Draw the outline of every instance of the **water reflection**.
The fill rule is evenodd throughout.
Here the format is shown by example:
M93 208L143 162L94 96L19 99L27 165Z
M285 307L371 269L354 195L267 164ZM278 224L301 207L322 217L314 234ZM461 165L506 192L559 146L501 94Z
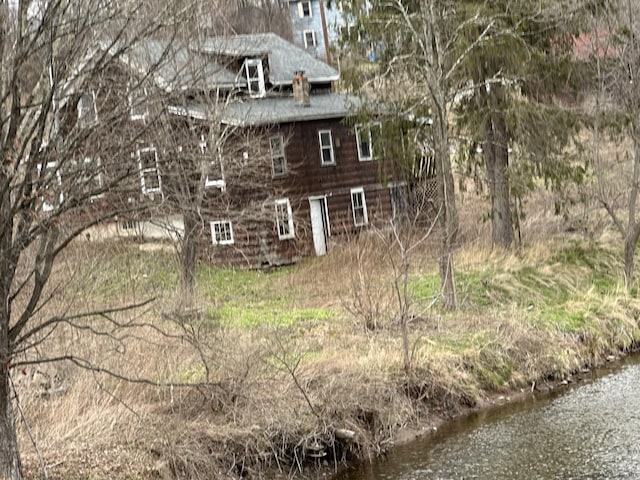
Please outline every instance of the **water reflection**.
M467 480L471 479L486 480L512 479L525 480L547 480L552 479L575 480L640 479L640 357L636 357L614 372L601 377L591 383L577 387L565 394L548 397L489 412L454 423L432 437L397 449L390 453L386 460L363 465L358 469L339 475L335 480Z

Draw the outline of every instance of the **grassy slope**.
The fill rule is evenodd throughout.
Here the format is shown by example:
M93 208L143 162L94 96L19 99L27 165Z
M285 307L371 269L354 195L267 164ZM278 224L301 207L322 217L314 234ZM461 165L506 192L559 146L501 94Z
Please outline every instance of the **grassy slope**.
M234 474L275 469L287 474L319 463L310 457L312 444L324 445L329 464L383 451L401 428L418 428L483 401L490 394L543 385L633 346L639 338L640 301L622 290L620 252L615 246L576 239L549 240L506 255L468 248L457 255L457 282L461 308L455 312L441 312L432 300L438 295L432 248L427 244L416 256L410 275L411 310L414 316L410 326L412 375L403 374L401 343L391 282L394 277L378 240L372 237L348 245L331 255L270 273L226 270L202 265L198 271L197 308L188 316L177 315L180 297L175 290L177 274L170 252L141 252L133 245L82 247L82 259L72 255L61 276L76 272L66 286L65 309L78 302L91 305L156 298L152 308L137 314L177 337L138 335L127 339L122 352L104 343L82 346L111 367L160 381L211 383L197 388L157 389L118 382L69 369L63 371L71 387L64 396L43 401L27 387L22 394L33 433L54 478L142 478L178 474L190 478L226 478ZM356 432L353 440L336 440L337 428ZM56 348L67 349L74 338L60 333ZM28 448L23 449L33 470L38 467ZM97 451L104 452L102 460L90 461ZM364 327L374 317L376 330Z

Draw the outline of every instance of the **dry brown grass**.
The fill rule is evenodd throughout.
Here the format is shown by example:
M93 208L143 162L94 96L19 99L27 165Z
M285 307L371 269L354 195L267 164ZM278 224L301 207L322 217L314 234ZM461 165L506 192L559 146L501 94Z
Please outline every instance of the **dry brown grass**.
M210 312L221 310L230 299L206 286L195 299L196 308L185 313L166 254L137 252L132 245L77 244L57 271L60 289L42 315L157 298L149 307L120 314L119 320L154 325L112 330L109 335L91 336L63 327L55 331L47 345L46 355L74 353L114 372L162 383L162 387L132 383L64 364L52 366L44 374L67 387L62 392L48 395L35 378L36 367L15 374L22 411L21 443L30 475L38 475L40 463L31 442L32 437L51 478L233 478L244 474L257 478L291 477L376 453L390 446L398 430L409 427L417 429L479 403L490 395L552 382L621 348L630 348L640 337L637 321L640 304L620 291L602 292L585 287L584 277L591 273L583 263L570 266L554 263L554 252L573 246L567 236L556 237L562 226L550 212L527 218L526 231L534 232L523 249L508 253L490 249L483 238L485 226L472 219L481 207L478 201L470 214L463 212L463 230L468 241L455 256L463 309L451 314L432 305L432 295L412 297L410 329L411 375L403 372L402 342L397 320L398 305L389 258L398 252L374 232L346 242L325 258L311 259L287 270L247 277L246 308L269 304L281 292L290 309L323 309L334 313L327 320L311 319L280 325L248 326L211 320ZM429 240L418 248L409 275L413 287L435 276L437 247ZM561 288L570 293L559 305L549 304L549 292ZM614 270L620 266L604 253L600 264ZM607 234L600 237L606 251L618 240ZM341 429L355 433L352 440L340 439L335 433ZM105 326L100 318L86 319L86 326ZM326 456L315 459L313 445L321 445ZM536 282L522 272L528 269L536 270ZM573 325L561 315L577 316ZM559 315L559 320L549 320L546 315Z

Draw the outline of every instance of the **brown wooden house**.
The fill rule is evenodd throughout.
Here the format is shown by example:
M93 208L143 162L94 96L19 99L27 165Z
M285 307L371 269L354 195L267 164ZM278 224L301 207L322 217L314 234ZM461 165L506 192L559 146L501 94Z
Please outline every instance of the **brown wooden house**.
M138 179L125 193L130 215L123 215L118 224L118 233L151 237L183 235L187 226L197 221L199 256L217 263L251 267L291 263L306 255L325 255L341 235L357 233L376 220L388 220L405 205L403 186L394 182L393 160L385 157L380 141L383 127L379 122L361 124L354 120L362 102L355 96L333 91L339 75L336 70L274 34L257 34L213 39L177 48L162 42L148 42L122 59L122 71L113 75L112 84L80 89L69 97L68 110L78 113L77 122L90 122L96 142L102 130L125 137L130 152L117 161L118 168L137 168ZM108 118L108 108L127 108L131 111L126 125L108 126L100 118ZM144 75L150 65L163 64L153 76Z

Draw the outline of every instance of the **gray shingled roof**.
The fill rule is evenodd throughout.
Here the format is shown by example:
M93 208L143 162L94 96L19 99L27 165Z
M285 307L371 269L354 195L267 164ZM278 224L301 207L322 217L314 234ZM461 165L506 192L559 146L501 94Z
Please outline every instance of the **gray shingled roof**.
M165 90L170 91L198 88L212 89L218 87L230 87L243 85L247 82L211 59L180 45L173 45L165 41L157 40L147 40L147 41L136 44L123 59L140 74L145 75L149 72L155 70L154 79L159 87Z
M335 81L339 79L339 72L322 61L318 60L302 49L285 40L273 33L264 33L262 34L251 34L226 37L215 37L207 39L202 45L192 45L191 49L211 54L238 57L250 57L267 56L269 64L269 80L275 85L291 85L295 71L303 70L310 83Z
M353 114L361 105L361 100L354 96L336 93L314 95L310 96L310 106L306 107L296 104L291 96L285 97L277 97L258 99L248 99L244 101L236 101L227 105L219 120L223 123L241 127L271 125L292 122L297 122L333 118L342 118ZM170 113L189 116L199 119L207 119L206 107L202 105L192 105L187 108L179 107L170 107Z

